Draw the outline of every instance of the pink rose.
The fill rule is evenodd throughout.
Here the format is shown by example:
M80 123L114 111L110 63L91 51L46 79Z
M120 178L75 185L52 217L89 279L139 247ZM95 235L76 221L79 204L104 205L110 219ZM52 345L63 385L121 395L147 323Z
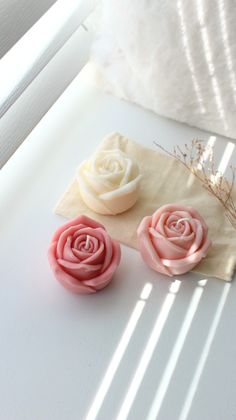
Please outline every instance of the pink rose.
M108 285L120 261L121 252L119 243L111 239L104 227L99 223L85 216L82 215L58 228L52 238L48 252L48 259L55 276L60 283L66 288L72 292L77 293L94 293Z
M144 217L137 230L141 255L148 266L155 270L168 276L179 275L188 272L195 266L205 257L211 242L207 235L208 229L203 219L195 209L182 205L171 204L160 207L152 216Z

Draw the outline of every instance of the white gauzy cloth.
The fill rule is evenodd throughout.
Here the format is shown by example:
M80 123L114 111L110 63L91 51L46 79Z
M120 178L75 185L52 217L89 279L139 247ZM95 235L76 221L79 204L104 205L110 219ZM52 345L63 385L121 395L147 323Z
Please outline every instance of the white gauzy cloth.
M214 132L236 139L236 4L235 0L198 0L194 1L180 0L103 0L103 13L100 32L94 44L92 51L92 59L96 66L99 81L101 86L115 95L143 106L165 116Z

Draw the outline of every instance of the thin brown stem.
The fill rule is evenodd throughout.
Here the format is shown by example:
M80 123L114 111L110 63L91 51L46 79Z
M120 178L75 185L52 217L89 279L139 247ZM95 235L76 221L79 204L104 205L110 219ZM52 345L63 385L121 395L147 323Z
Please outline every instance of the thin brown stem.
M231 165L231 180L229 181L215 169L214 154L214 149L204 145L203 141L198 139L193 139L190 145L186 144L184 145L183 149L178 145L173 149L173 153L164 148L163 146L156 142L154 142L155 145L169 156L179 161L184 166L202 183L203 187L219 201L224 209L225 214L232 226L236 229L236 204L233 198L233 191L235 183L236 173L236 168ZM204 161L205 155L208 158ZM210 165L208 166L209 161Z

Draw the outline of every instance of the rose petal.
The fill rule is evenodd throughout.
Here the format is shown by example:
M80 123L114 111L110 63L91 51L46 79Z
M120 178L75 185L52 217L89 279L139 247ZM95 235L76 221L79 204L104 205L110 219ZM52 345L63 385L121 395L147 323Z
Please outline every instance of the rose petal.
M203 241L203 229L200 221L196 219L193 219L193 223L194 222L196 227L195 228L195 236L194 241L187 254L188 255L194 254L196 250L198 250L201 245Z
M87 254L88 255L92 254L94 250L94 246L95 238L98 243L98 239L91 236L87 234L79 234L79 235L74 241L73 248L81 252L83 252ZM89 242L88 240L89 237Z
M162 214L167 213L171 214L176 211L180 210L181 211L187 211L192 208L185 206L177 204L168 204L159 208L152 216L152 227L155 227L161 215Z
M124 195L129 194L136 190L138 188L142 175L138 175L135 179L131 181L126 184L119 187L113 190L99 195L99 197L100 199L105 201L124 196Z
M80 225L81 224L85 225L83 226L88 226L93 228L102 227L103 229L103 225L96 221L84 215L79 215L79 216L72 220L57 228L51 240L51 242L57 241L62 233L68 228Z
M63 232L61 234L58 240L57 247L57 254L58 258L63 258L63 250L67 240L67 237L72 235L74 240L79 236L83 234L92 234L90 233L95 231L93 230L96 230L91 227L87 227L83 224L79 224L79 225L72 226L67 229ZM97 224L95 224L99 227L103 225Z
M71 248L72 240L72 236L68 236L70 237L67 237L66 243L63 250L62 257L64 259L68 261L74 262L78 262L78 257L74 255L74 254Z
M169 214L170 213L164 213L162 214L161 214L158 220L155 224L152 221L152 227L154 228L160 233L164 236L165 236L165 225L167 218L168 220Z
M149 234L149 228L152 222L152 217L148 216L144 217L139 226L137 232L138 236L139 246L142 257L147 264L149 266L155 270L161 273L165 274L169 276L173 276L172 275L169 269L164 266L161 259L158 255L154 248L151 240Z
M133 162L129 159L127 158L125 159L126 165L125 173L122 180L121 181L120 186L122 186L126 184L131 180L132 170Z
M74 241L73 239L72 246L74 250L75 248L76 252L75 256L76 255L83 259L85 257L87 257L88 251L86 253L86 249L85 251L80 249L81 236L79 235ZM99 240L93 236L92 235L88 235L90 236L90 243L92 243L92 248L91 253L97 251L99 247ZM86 244L86 239L87 235L84 234L85 242Z
M172 237L170 238L169 236L168 240L173 243L177 245L186 250L186 252L188 251L192 244L194 240L195 236L194 232L193 231L190 235L186 236L182 235L183 236Z
M189 223L185 221L184 223L184 227L183 236L187 237L187 236L192 234L191 229Z
M88 279L92 278L97 275L101 271L102 265L103 264L92 265L94 264L75 263L67 261L62 259L57 259L58 263L64 270L65 271L70 274L74 277L80 280Z
M97 251L90 255L86 258L83 261L84 264L94 264L92 263L99 264L104 263L105 254L104 249L105 251L105 246L103 242L102 243L101 241L100 246Z
M182 233L178 231L177 231L171 227L167 226L164 226L164 236L168 237L169 238L180 236L182 235Z
M160 258L177 259L184 258L186 255L186 250L170 241L169 240L169 239L164 237L157 232L154 228L149 228L149 231L152 236L151 237L154 248L158 254Z
M89 258L87 257L94 254L89 252L83 251L81 251L75 248L72 248L72 251L77 258L82 262L87 258Z
M103 214L110 214L111 212L107 205L102 201L98 198L97 194L85 183L82 177L77 174L77 178L79 186L79 190L82 198L85 203L89 203L89 207L93 209L96 209L97 212Z
M191 219L191 216L184 218L180 218L176 215L172 215L167 220L165 228L170 230L171 231L176 233L176 236L183 235L186 230L190 232L191 228L190 230L189 220Z
M176 221L171 221L170 226L169 224L170 227L165 226L165 232L168 231L169 235L166 235L170 241L176 244L177 245L179 245L186 250L188 250L192 244L192 242L194 238L194 234L192 226L189 222L190 221L181 221L178 226L178 221L180 220L177 216L173 216L175 220ZM176 220L177 217L177 222Z
M201 216L199 218L197 215L198 213L196 210L191 207L177 204L168 204L159 208L152 216L152 227L156 228L155 227L161 215L162 214L167 213L172 214L176 212L177 211L182 211L190 213L193 216L191 217L195 217L198 219L202 222L203 220Z
M96 174L93 175L91 172L85 170L82 176L82 174L79 175L87 178L83 180L85 181L83 182L88 182L91 188L98 194L105 192L114 188L113 184L118 183L119 183L123 173L121 170L119 173L113 174L115 173L103 174L99 174L99 176Z
M173 212L172 214L178 216L178 219L187 218L191 218L191 216L189 212L187 211L187 207L183 210L178 210Z
M207 238L205 243L203 244L201 248L197 250L194 254L189 255L182 259L173 260L167 259L163 259L163 264L168 267L171 268L185 267L189 265L189 264L193 265L192 264L196 265L202 258L206 256L206 253L211 244L211 240Z
M208 231L208 228L206 224L204 219L203 218L197 210L191 207L188 207L188 210L191 215L193 219L195 219L199 220L204 230Z
M168 226L172 224L173 222L177 222L179 219L178 215L172 213L168 213L169 215L168 219L167 219L166 223Z
M98 239L99 241L103 241L103 232L106 232L105 229L100 227L98 228L93 229L89 227L85 227L79 230L79 231L74 233L73 238L74 239L76 239L78 236L83 235L87 236L88 235L91 237Z
M105 256L103 264L101 271L101 273L105 271L109 265L111 261L112 257L113 248L112 243L114 242L106 231L103 231L103 238L105 247L104 254L105 252Z
M98 290L104 287L108 284L109 284L115 272L118 265L119 265L121 256L121 252L119 243L113 240L112 247L112 259L110 260L110 264L105 271L104 270L101 274L96 277L89 280L84 281L84 285L85 284L89 286L96 287Z
M72 292L82 294L95 293L96 291L93 287L86 285L85 285L75 278L64 271L59 265L56 258L56 252L57 244L56 242L52 242L49 247L48 254L48 259L53 272L58 281L66 288Z
M58 240L57 245L57 257L59 258L63 258L63 251L68 237L72 235L76 232L80 230L81 225L74 225L76 226L71 226L67 228L64 232L62 232Z

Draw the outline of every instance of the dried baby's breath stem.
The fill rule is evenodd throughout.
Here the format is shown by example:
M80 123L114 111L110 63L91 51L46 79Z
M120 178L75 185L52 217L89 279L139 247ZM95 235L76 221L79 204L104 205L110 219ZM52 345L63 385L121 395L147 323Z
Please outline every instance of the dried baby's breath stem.
M236 171L236 167L230 166L231 174L231 178L229 182L220 172L215 169L214 156L214 148L204 144L203 140L193 139L190 145L185 144L183 148L179 146L174 147L172 153L156 142L153 143L168 155L182 163L197 179L199 179L205 189L213 195L214 195L224 208L225 214L234 229L236 229L236 204L233 198L233 190L235 183Z

